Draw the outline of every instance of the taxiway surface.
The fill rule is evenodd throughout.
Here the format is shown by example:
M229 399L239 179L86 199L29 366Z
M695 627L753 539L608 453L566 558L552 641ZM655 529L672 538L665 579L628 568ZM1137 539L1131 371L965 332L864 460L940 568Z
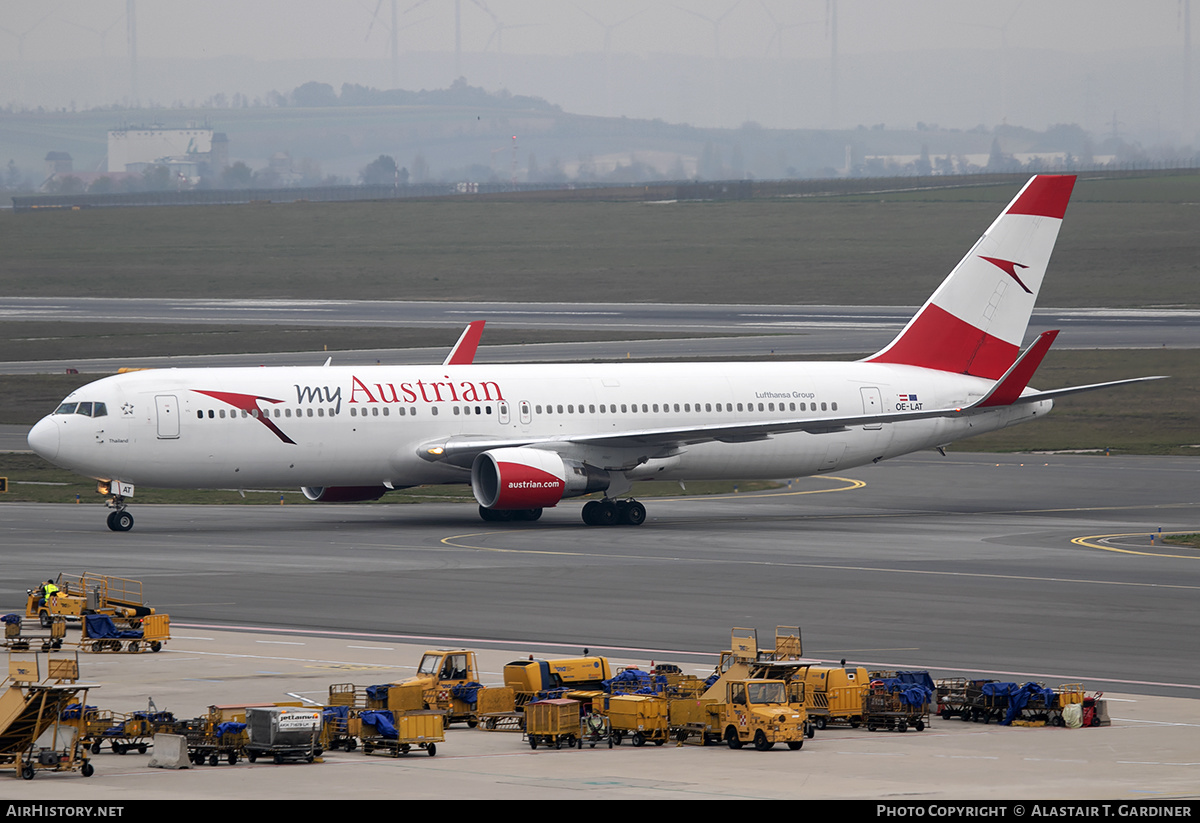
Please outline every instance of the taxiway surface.
M484 524L467 504L319 506L137 506L132 533L109 533L99 506L4 505L0 512L6 547L1 602L18 602L26 588L59 572L96 571L143 580L158 605L179 621L443 637L646 653L658 658L720 648L732 626L802 625L807 655L883 668L912 668L1053 683L1083 681L1091 687L1200 698L1200 552L1150 541L1152 532L1200 531L1200 465L1188 458L1079 455L988 456L952 453L911 456L830 476L801 479L774 493L646 500L649 517L643 527L584 527L577 502L565 502L534 524Z

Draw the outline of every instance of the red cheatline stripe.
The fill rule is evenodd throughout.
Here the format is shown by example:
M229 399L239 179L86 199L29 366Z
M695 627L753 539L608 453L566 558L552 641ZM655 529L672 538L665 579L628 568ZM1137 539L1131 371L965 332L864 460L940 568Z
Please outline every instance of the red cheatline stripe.
M1071 196L1076 179L1075 175L1039 175L1030 183L1006 212L1008 214L1019 214L1050 217L1058 219L1062 219Z

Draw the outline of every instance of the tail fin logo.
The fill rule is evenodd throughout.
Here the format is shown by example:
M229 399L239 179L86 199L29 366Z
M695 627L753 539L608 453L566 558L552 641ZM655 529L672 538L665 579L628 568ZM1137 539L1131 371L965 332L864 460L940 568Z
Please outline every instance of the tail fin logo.
M997 258L980 255L981 259L993 264L1010 276L1028 295L1033 293L1022 281L1016 272L1016 268L1025 269L1029 266L1022 264Z

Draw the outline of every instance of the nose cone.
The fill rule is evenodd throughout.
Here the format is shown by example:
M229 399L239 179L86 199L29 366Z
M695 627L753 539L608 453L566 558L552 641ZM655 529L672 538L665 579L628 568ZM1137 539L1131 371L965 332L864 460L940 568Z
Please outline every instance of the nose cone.
M58 425L52 416L47 416L34 425L28 435L27 440L31 449L40 456L49 461L54 461L58 454L60 445L60 435Z

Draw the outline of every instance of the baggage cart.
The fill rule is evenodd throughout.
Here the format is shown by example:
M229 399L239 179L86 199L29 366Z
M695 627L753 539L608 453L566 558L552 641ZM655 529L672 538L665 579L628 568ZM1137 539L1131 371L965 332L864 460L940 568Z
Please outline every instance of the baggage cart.
M437 744L444 742L445 728L444 713L438 710L420 710L405 712L398 712L387 710L367 710L357 716L358 736L362 743L364 754L380 753L396 757L404 756L414 749L423 750L430 756L436 756Z
M159 652L169 638L169 615L159 614L142 617L112 617L101 614L90 614L83 617L80 644L81 650L94 653L107 652L138 653L145 651Z
M607 715L612 728L613 742L618 746L627 736L635 747L640 747L649 742L659 746L663 745L670 737L669 706L667 698L653 695L616 695L607 700Z
M30 626L17 614L8 614L0 618L4 625L4 647L10 651L21 652L39 652L46 653L61 649L65 638L66 621L62 616L56 615L49 617L45 626L39 625L39 630L30 631Z
M568 748L574 747L580 733L581 713L581 702L574 700L558 698L531 702L524 707L526 727L523 739L535 750L541 745L551 746L560 750L565 744Z
M883 728L905 733L910 727L922 732L930 721L930 705L937 690L934 682L925 671L871 672L870 691L864 696L863 721L870 732Z
M247 736L245 746L246 756L252 763L261 757L272 757L276 765L289 761L300 761L311 763L323 753L319 746L322 714L320 710L311 708L271 706L267 707L247 707L245 712Z

